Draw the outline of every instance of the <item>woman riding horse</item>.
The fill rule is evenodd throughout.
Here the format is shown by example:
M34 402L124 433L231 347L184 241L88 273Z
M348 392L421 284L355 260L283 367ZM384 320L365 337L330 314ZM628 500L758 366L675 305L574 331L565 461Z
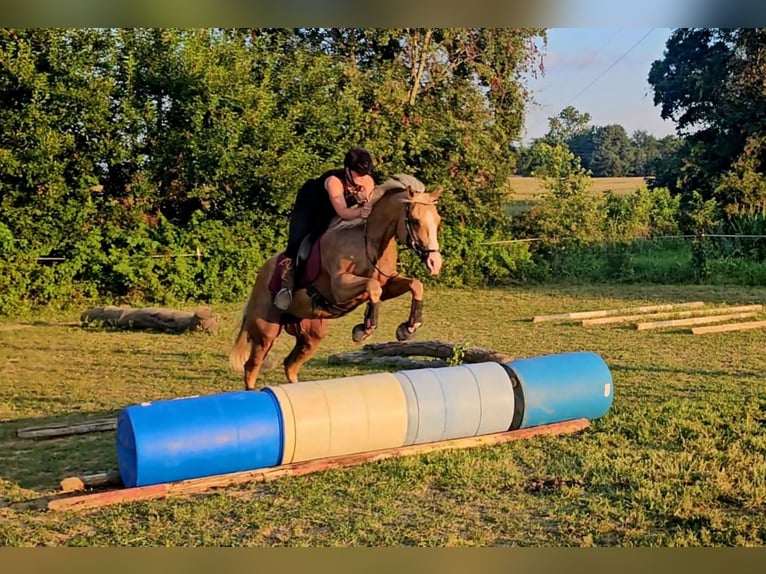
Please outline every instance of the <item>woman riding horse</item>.
M313 242L326 230L333 219L337 216L345 220L365 218L369 215L371 208L367 202L375 184L372 175L372 157L366 149L359 147L352 147L346 154L343 168L330 170L318 177L307 181L298 192L290 219L288 241L284 259L281 265L282 287L275 297L274 303L277 308L285 312L290 306L296 276L300 270L296 268L296 260L302 241L309 236Z
M422 324L424 286L420 280L402 275L397 268L397 245L405 246L414 252L431 275L439 275L442 263L438 238L440 218L435 205L442 191L427 193L422 183L410 175L398 174L373 189L369 202L371 208L368 218L348 220L335 219L312 248L311 264L295 289L288 310L280 311L274 304L274 297L279 287L278 263L284 254L274 254L260 269L243 312L240 329L230 356L230 364L235 371L244 372L245 388L254 391L259 372L275 341L283 330L295 337L295 345L284 361L285 376L290 383L297 382L300 368L316 351L327 332L327 320L346 315L362 304L367 304L363 322L352 329L353 340L358 343L369 337L378 326L378 313L381 302L409 293L411 297L409 317L395 329L397 340L411 339Z

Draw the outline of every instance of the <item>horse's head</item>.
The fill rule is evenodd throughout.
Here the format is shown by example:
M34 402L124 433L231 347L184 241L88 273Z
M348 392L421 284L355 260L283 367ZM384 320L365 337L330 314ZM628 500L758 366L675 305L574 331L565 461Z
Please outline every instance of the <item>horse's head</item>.
M441 271L442 261L438 237L438 230L441 218L437 210L436 203L442 192L441 190L430 193L426 193L422 184L411 176L401 176L394 176L406 185L405 192L402 197L405 207L398 223L396 231L398 241L407 246L418 256L432 275L436 275Z

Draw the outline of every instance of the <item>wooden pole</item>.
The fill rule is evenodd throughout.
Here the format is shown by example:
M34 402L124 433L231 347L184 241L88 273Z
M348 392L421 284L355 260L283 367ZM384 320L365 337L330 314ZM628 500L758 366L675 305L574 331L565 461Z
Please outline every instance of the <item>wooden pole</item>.
M268 482L287 476L298 476L338 468L348 467L397 457L418 455L445 450L497 445L515 440L526 439L537 436L554 435L577 432L589 427L591 422L586 419L576 419L557 423L501 433L414 445L337 457L332 457L255 470L139 487L119 489L111 491L52 499L47 506L49 510L84 510L127 502L150 500L202 492L217 488L252 482Z
M696 335L701 334L743 330L761 328L766 327L766 321L754 321L752 322L747 322L735 323L724 325L719 325L703 327L697 327L690 329L691 333Z
M587 319L581 321L581 325L585 326L609 324L639 320L650 320L668 318L676 318L691 317L702 312L706 316L713 316L723 314L758 310L762 309L762 305L746 305L724 308L715 308L686 311L671 311L662 313L646 314L628 315Z
M26 438L33 439L57 437L106 431L115 430L117 425L117 418L108 418L81 422L73 424L59 423L34 427L28 427L16 430L18 438Z
M700 301L683 303L673 304L665 304L635 307L620 309L609 309L558 314L534 316L531 321L534 323L557 320L578 319L584 319L600 317L604 317L612 315L631 313L643 313L655 311L666 311L676 309L683 309L704 307L705 303Z
M758 312L750 312L746 313L739 313L687 319L683 319L642 323L638 323L634 325L637 330L645 330L669 327L684 326L700 324L722 322L734 319L753 317Z

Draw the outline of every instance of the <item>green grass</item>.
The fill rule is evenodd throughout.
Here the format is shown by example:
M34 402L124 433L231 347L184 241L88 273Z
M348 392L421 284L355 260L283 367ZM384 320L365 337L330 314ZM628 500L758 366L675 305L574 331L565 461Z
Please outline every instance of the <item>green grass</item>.
M194 496L115 506L83 513L56 513L16 504L55 492L59 479L77 472L95 472L117 467L113 432L38 441L16 439L17 428L55 420L76 421L115 414L122 406L142 401L240 389L240 377L228 371L226 359L241 305L220 306L222 331L214 335L192 334L177 335L111 331L57 325L53 322L76 321L79 313L37 315L13 320L33 326L15 330L7 319L0 330L0 545L340 546L365 545L483 546L492 545L545 546L761 546L766 538L766 391L764 385L766 329L695 337L682 331L633 331L626 325L586 328L573 324L528 322L536 314L702 299L712 304L747 304L766 300L766 289L719 286L561 286L498 290L428 290L424 325L417 337L490 347L521 357L580 350L599 352L612 370L616 395L610 412L576 435L534 438L498 446L409 457ZM327 365L328 354L353 348L349 332L361 313L334 322L326 342L301 374L308 380L367 372L363 367L347 368ZM407 314L408 300L386 302L374 341L392 340L395 327ZM265 373L262 384L282 383L282 372L277 368ZM278 340L274 352L280 359L290 349L289 337Z

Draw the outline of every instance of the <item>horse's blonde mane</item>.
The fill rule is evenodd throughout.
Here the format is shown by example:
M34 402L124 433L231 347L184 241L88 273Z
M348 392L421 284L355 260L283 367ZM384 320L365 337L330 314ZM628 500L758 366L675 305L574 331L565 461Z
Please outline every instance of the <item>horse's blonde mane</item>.
M419 180L413 176L408 174L395 174L377 187L373 189L371 196L371 201L373 205L384 196L388 193L394 191L405 191L408 187L418 193L425 193L426 189L424 184ZM361 217L349 220L345 220L337 216L330 225L328 230L342 230L351 229L363 225L364 221Z

